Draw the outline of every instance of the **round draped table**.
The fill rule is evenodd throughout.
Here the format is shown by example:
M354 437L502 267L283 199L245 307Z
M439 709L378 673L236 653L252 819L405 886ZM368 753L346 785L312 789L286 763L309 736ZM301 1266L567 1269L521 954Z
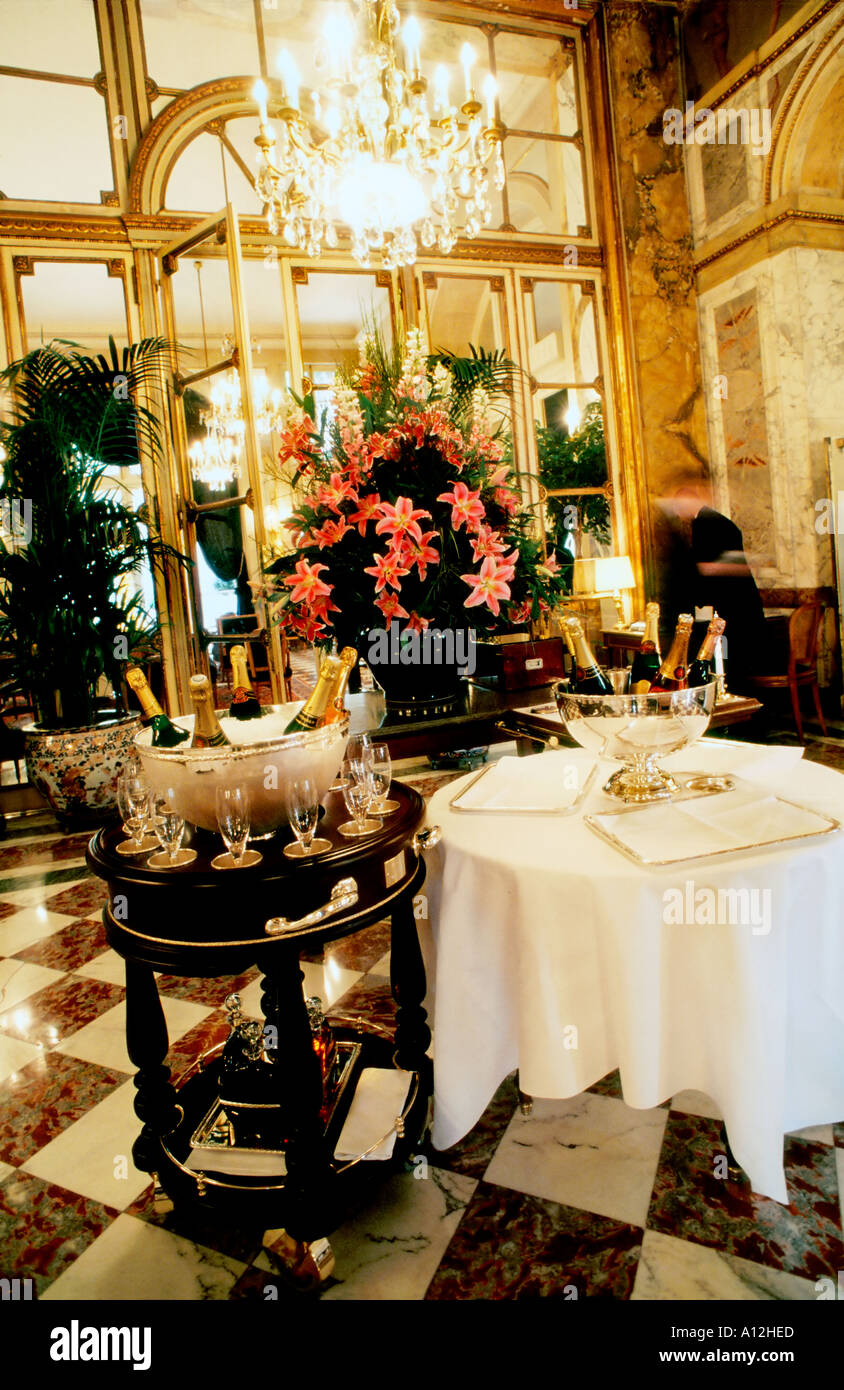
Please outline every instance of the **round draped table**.
M686 1088L705 1092L720 1106L732 1150L756 1191L786 1202L782 1136L801 1127L844 1120L844 846L841 832L795 844L654 869L631 862L584 825L584 814L613 809L598 777L582 806L572 815L459 814L449 808L463 781L439 790L429 805L429 820L442 828L442 841L429 860L429 895L436 961L433 981L435 1056L434 1144L441 1150L454 1144L476 1123L502 1079L518 1068L520 1089L536 1097L570 1098L618 1067L625 1101L635 1108L652 1108ZM800 759L801 749L769 748L704 739L665 765L720 773L731 770L765 794L778 794L844 822L844 776ZM691 889L758 889L768 910L765 925L676 921L665 902L688 902ZM524 759L525 767L558 758L562 777L566 764L589 759L582 750L560 750Z
M286 829L256 846L264 858L254 867L215 872L210 861L221 849L220 837L195 831L185 840L199 855L191 865L171 870L151 870L144 856L129 859L116 853L116 845L127 837L118 826L102 830L90 841L88 866L108 884L109 902L103 913L109 943L126 961L127 1042L130 1057L137 1067L135 1109L144 1126L132 1150L136 1167L154 1174L169 1197L267 1227L284 1227L294 1240L309 1244L334 1229L368 1181L404 1162L424 1129L431 1086L430 1035L423 1006L425 979L412 903L426 876L416 832L424 815L424 802L413 789L394 782L390 793L400 804L376 832L360 840L345 840L336 827L348 818L341 795L328 794L319 833L332 841L332 850L308 860L286 858L281 850L292 837ZM187 976L236 976L254 964L264 973L262 1009L277 1038L275 1056L266 1067L267 1100L278 1107L287 1176L272 1179L228 1176L215 1170L212 1154L201 1172L187 1166L193 1132L221 1092L220 1057L212 1055L177 1090L165 1064L169 1043L154 971ZM387 917L391 920L391 985L398 1007L395 1038L352 1026L337 1035L354 1039L355 1060L339 1098L327 1097L303 993L299 956ZM395 1068L411 1073L409 1096L391 1162L338 1162L332 1155L364 1068Z

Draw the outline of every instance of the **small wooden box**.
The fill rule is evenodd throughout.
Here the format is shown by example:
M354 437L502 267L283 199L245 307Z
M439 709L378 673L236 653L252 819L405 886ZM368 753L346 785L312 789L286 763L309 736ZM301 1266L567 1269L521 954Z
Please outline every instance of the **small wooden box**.
M482 684L506 690L518 690L541 686L564 676L563 643L560 637L533 641L504 643L480 642L476 644L476 668L473 679Z

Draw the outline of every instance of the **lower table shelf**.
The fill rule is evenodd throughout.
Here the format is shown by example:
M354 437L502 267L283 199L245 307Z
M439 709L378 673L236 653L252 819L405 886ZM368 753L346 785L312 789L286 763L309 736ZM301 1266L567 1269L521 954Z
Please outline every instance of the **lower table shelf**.
M195 1132L221 1095L220 1049L214 1049L184 1076L176 1091L179 1122L173 1130L160 1138L159 1184L174 1203L266 1226L284 1226L288 1180L286 1174L234 1174L214 1169L214 1151L208 1151L208 1162L198 1166L206 1154L191 1145ZM352 1052L348 1073L327 1112L321 1142L325 1165L325 1185L332 1190L326 1211L325 1234L338 1226L350 1207L384 1177L386 1169L402 1169L419 1146L428 1122L429 1101L432 1091L432 1068L429 1058L421 1069L409 1073L409 1090L396 1130L396 1140L391 1157L374 1159L364 1155L336 1160L333 1156L364 1069L394 1070L395 1043L389 1035L345 1027L332 1029L339 1049L346 1045ZM284 1146L284 1117L280 1106L275 1130Z

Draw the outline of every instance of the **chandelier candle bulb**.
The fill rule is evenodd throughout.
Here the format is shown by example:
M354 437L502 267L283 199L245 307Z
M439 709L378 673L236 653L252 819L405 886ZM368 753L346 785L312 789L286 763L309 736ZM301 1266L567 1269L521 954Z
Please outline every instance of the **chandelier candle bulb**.
M299 91L300 79L298 69L292 55L286 50L282 50L279 54L277 60L277 67L282 79L286 105L294 111L298 111L299 105Z
M259 79L254 85L252 92L253 97L259 109L259 120L263 131L268 124L268 113L267 104L268 90L265 83Z
M408 71L415 80L420 74L420 53L421 31L419 23L414 16L409 16L405 23L403 31L403 35Z
M467 102L473 102L474 98L474 92L472 84L472 70L475 60L475 52L471 46L467 43L462 46L460 57L461 64L463 68Z
M496 80L492 73L488 73L484 81L483 91L487 105L487 121L490 128L494 127L496 123L495 116L496 100L498 88Z
M449 93L450 78L447 68L441 64L434 71L434 88L435 106L438 111L447 114L450 106Z

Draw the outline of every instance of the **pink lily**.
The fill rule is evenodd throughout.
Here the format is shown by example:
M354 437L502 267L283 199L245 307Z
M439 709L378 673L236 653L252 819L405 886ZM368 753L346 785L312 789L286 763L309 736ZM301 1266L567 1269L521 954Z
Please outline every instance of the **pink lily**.
M359 509L350 515L348 519L350 524L357 525L360 534L364 537L367 524L378 517L380 513L381 500L379 494L372 494L359 499Z
M421 616L414 610L411 614L410 619L406 626L406 631L416 631L421 632L428 628L429 624L429 620Z
M404 552L405 562L411 565L416 563L420 580L424 581L427 576L427 568L429 564L437 564L440 560L440 554L429 542L438 536L436 531L431 531L423 534L419 545L409 546Z
M500 612L500 601L510 598L510 589L497 564L493 557L487 557L483 562L479 575L462 575L461 578L474 590L464 604L467 608L485 603L496 618Z
M322 527L314 530L312 534L313 540L317 541L320 549L337 544L350 529L342 515L337 523L331 520L326 521Z
M474 558L477 562L486 556L495 556L503 554L506 547L499 532L486 525L479 525L477 536L471 541Z
M422 534L417 518L430 517L430 512L422 509L414 509L411 498L398 497L395 504L380 503L381 518L376 525L376 534L389 533L392 537L408 535L421 544Z
M452 504L452 524L455 529L459 529L465 522L468 531L476 531L479 523L485 514L484 504L480 500L480 490L469 490L464 482L456 482L452 491L438 495L437 500Z
M388 584L397 590L401 588L400 577L408 574L409 570L403 566L403 557L401 551L389 550L383 555L374 554L375 565L364 569L364 573L369 574L376 578L376 593L381 593Z
M384 594L383 596L374 600L375 606L379 608L388 622L393 618L398 617L410 618L410 614L399 604L398 594Z
M338 473L331 473L329 483L320 487L316 498L321 505L327 506L332 510L339 512L340 506L346 500L357 501L352 483L344 478Z
M304 557L297 562L294 574L285 578L284 583L292 588L291 602L295 603L304 602L312 604L319 596L330 597L334 585L328 585L319 578L319 571L328 569L328 565L317 563L311 566Z

